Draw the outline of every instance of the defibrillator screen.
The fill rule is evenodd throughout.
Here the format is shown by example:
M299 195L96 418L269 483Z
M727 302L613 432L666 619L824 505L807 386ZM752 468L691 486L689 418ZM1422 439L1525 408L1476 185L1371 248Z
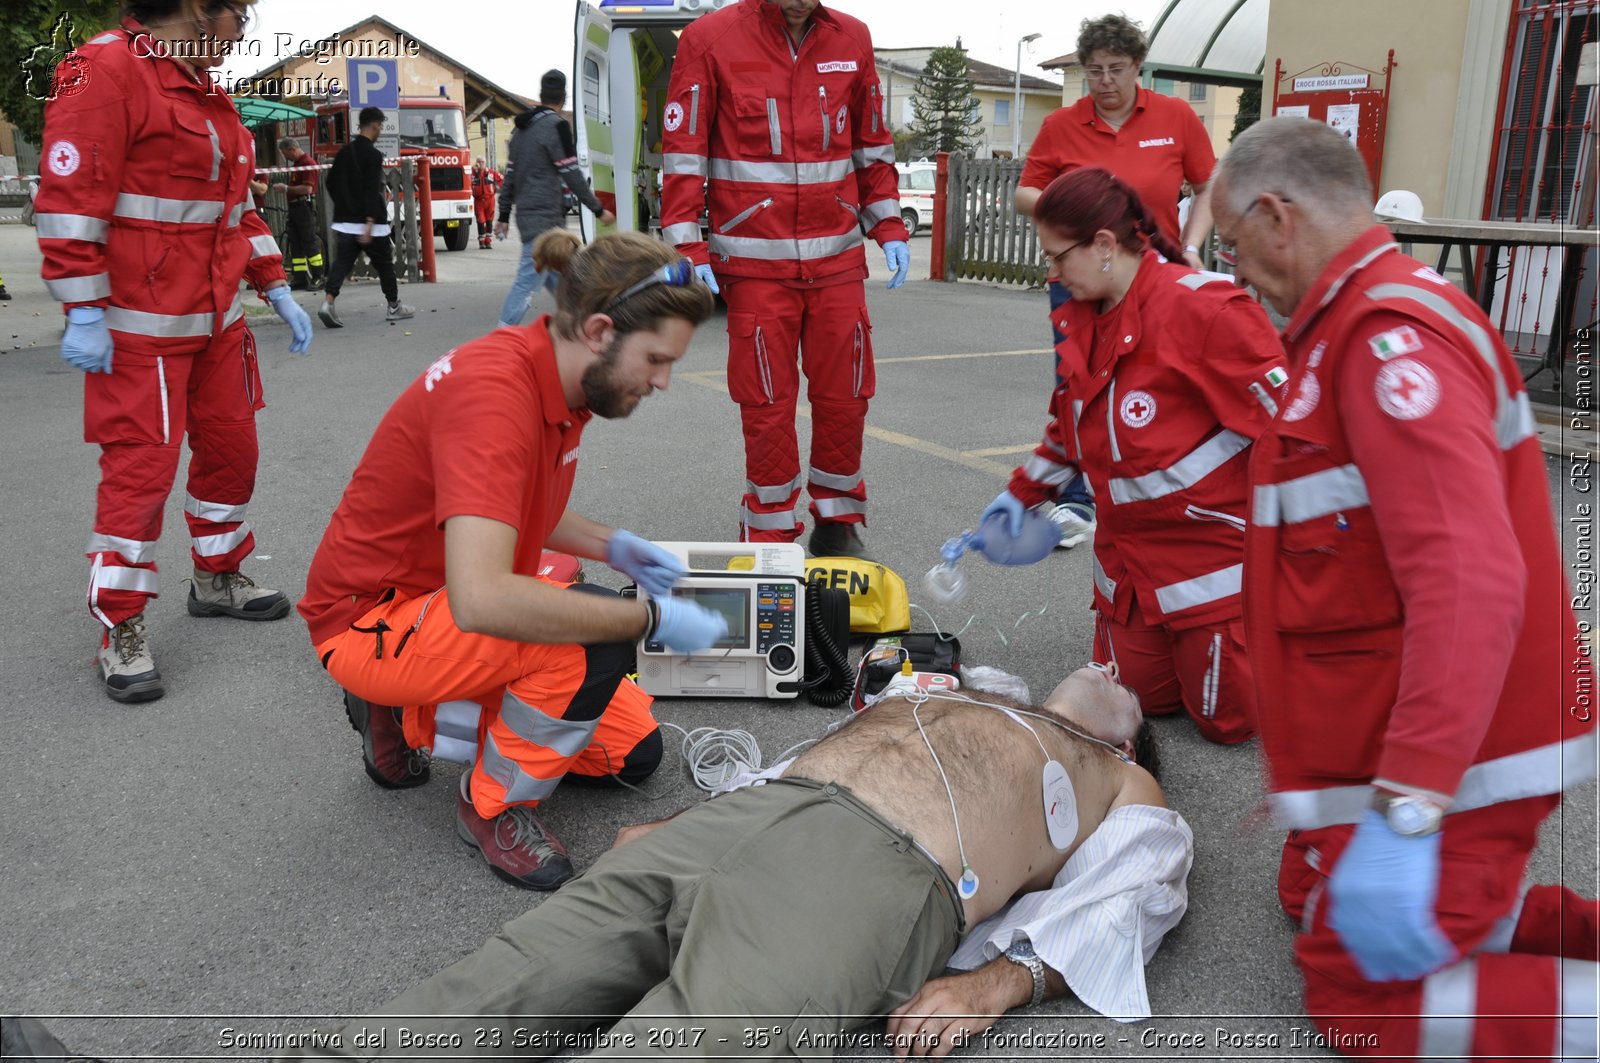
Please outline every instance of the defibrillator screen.
M698 587L674 589L674 594L694 601L703 607L721 615L727 620L728 634L712 646L717 649L747 649L751 646L750 631L749 590L741 588L730 589Z

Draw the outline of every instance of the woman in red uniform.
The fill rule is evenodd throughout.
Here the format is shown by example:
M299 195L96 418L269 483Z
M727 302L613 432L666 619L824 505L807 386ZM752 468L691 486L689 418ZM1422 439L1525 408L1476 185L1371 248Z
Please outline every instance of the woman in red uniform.
M156 542L186 433L191 451L185 508L195 565L187 608L191 614L271 621L289 613L285 595L257 585L238 570L255 543L245 514L254 488L258 450L253 413L264 405L253 335L244 323L240 284L246 278L293 330L290 351L304 353L312 337L309 318L290 296L277 245L249 198L255 148L228 96L209 74L243 33L252 0L128 0L121 25L91 38L58 66L55 96L46 107L37 221L45 284L67 311L62 357L85 374L85 439L102 447L95 525L86 550L92 566L87 605L104 630L96 659L108 695L123 702L158 699L165 691L146 638L145 606L157 593Z
M1053 322L1062 335L1050 423L1042 444L983 515L1006 512L1013 534L1020 532L1023 509L1047 503L1079 471L1090 481L1099 507L1099 529L1094 545L1095 661L1117 664L1123 681L1137 692L1146 715L1186 710L1206 737L1226 744L1255 734L1254 693L1242 632L1240 593L1246 506L1247 450L1272 419L1286 371L1279 341L1263 309L1226 279L1194 271L1129 184L1099 168L1080 168L1055 179L1035 204L1034 220L1049 269L1074 295L1054 312Z
M482 157L477 157L471 173L471 188L480 249L487 249L491 247L496 208L496 193L501 181L501 174L486 166Z

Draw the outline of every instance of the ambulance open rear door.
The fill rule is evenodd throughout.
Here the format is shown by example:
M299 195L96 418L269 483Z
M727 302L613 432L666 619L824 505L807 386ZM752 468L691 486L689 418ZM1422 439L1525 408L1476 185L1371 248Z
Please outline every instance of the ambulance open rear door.
M613 149L611 66L610 49L613 35L612 22L608 14L580 0L576 5L574 78L576 87L572 102L577 148L580 166L601 204L619 215L618 222L623 228L616 176L618 169ZM584 206L580 211L580 227L585 242L593 240L599 220Z

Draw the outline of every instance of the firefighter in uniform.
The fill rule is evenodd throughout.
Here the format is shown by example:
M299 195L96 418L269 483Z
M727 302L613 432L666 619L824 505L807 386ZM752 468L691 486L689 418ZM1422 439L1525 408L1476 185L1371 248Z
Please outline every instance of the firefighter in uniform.
M290 351L303 352L311 341L310 319L290 297L277 244L249 201L254 146L229 98L208 74L242 33L249 16L245 0L132 0L122 26L96 35L57 66L58 91L46 107L37 224L46 287L67 308L62 357L85 373L85 439L102 447L95 524L88 543L90 612L106 629L96 658L108 695L120 701L149 701L165 692L146 638L144 609L157 592L155 548L185 434L191 449L185 514L192 540L194 575L187 600L190 614L270 621L288 614L285 595L256 585L238 570L255 545L246 512L253 493L258 455L254 415L264 404L254 337L245 324L239 284L246 278L293 330Z
M472 170L471 188L480 249L488 249L492 246L496 207L496 192L501 180L501 174L486 166L482 157L477 157Z
M803 481L810 487L813 555L859 555L868 497L861 462L865 417L874 386L870 319L865 304L863 231L883 246L897 289L910 269L907 236L900 214L892 135L884 120L869 31L861 22L810 0L744 0L697 19L682 32L663 114L663 233L728 302L728 391L741 408L747 480L740 515L744 541L795 541L803 529L795 511ZM801 371L806 378L813 423L809 467L802 475L794 422ZM709 205L710 240L702 236L699 217Z
M315 160L303 150L296 138L286 137L279 140L278 147L287 164L298 169L276 183L285 190L288 212L286 234L289 250L290 267L288 271L292 290L321 290L324 276L324 258L314 207L318 181L318 172Z
M1330 127L1295 117L1260 122L1236 141L1220 166L1212 200L1220 239L1237 246L1239 275L1291 319L1284 334L1292 368L1283 409L1250 457L1253 503L1247 535L1245 601L1275 813L1290 830L1280 871L1280 900L1302 928L1295 944L1309 1013L1335 1048L1390 1058L1595 1058L1597 904L1557 885L1528 885L1523 878L1543 820L1558 806L1562 789L1595 777L1594 666L1574 615L1550 508L1550 487L1526 391L1501 337L1478 306L1432 270L1404 254L1371 215L1372 194L1359 153Z
M1042 443L983 516L1005 511L1018 532L1023 509L1052 502L1061 485L1082 472L1100 505L1100 527L1094 543L1095 661L1117 664L1123 682L1137 692L1146 715L1187 711L1205 737L1221 743L1241 742L1256 733L1255 697L1240 613L1248 451L1278 408L1276 397L1286 374L1281 346L1263 310L1225 278L1191 270L1131 186L1102 169L1086 167L1056 178L1036 202L1034 218L1050 272L1075 294L1052 318L1064 339L1058 347L1058 384L1050 403L1051 420Z
M465 762L457 804L457 834L480 851L496 875L523 888L554 889L573 875L572 862L534 810L567 776L637 783L657 767L663 748L647 695L629 678L637 638L647 632L676 652L705 650L728 632L724 617L668 592L683 570L671 553L629 532L603 527L567 509L584 428L591 416L626 417L648 393L665 387L694 330L713 310L712 296L671 249L636 232L603 236L581 252L574 233L550 229L536 241L534 251L560 273L556 316L496 331L444 354L402 393L380 423L314 555L300 606L319 660L345 691L346 714L362 738L366 773L385 788L415 787L429 780L428 755ZM538 577L543 548L604 560L641 587L638 601L586 584L555 584Z

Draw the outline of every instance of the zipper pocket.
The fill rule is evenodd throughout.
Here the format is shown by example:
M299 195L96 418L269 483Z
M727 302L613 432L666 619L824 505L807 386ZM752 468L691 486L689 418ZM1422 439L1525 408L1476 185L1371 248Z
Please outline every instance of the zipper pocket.
M1246 530L1246 523L1244 519L1228 513L1203 508L1188 504L1185 509L1185 515L1197 521L1216 522L1228 524L1242 533Z
M721 226L719 232L726 233L746 221L754 214L771 206L774 202L773 197L768 197L742 211Z
M825 86L818 85L819 104L822 130L822 150L826 152L830 148L831 140L831 123Z
M160 291L157 285L158 275L170 253L170 247L163 247L154 262L147 271L146 282L150 290L150 299L153 306L161 305Z
M769 359L763 331L758 324L755 331L754 344L757 367L764 395L769 404L774 401L772 378Z
M870 123L870 132L874 134L878 133L882 106L879 87L875 82L868 91L872 105L872 113Z
M691 98L688 129L688 133L692 136L697 133L699 100L701 88L700 84L696 83L691 86Z
M164 368L164 356L157 356L157 365L158 385L161 409L163 445L170 445L170 428L169 393Z
M770 151L772 155L777 156L782 154L781 127L777 99L769 97L766 102L769 128Z
M854 217L858 226L861 226L861 220L860 211L847 201L837 194L834 197L837 203Z
M865 355L866 348L863 325L858 317L854 332L853 345L853 397L859 397L863 382Z

